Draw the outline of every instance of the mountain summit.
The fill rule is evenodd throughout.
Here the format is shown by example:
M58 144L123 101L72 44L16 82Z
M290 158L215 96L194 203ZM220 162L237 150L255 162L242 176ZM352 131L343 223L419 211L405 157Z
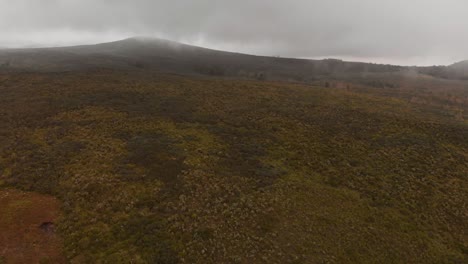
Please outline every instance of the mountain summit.
M79 70L99 68L109 69L158 71L185 74L191 74L277 80L298 81L303 82L312 81L318 78L343 77L343 76L382 73L391 73L416 70L418 72L444 78L458 78L468 72L465 61L446 67L408 67L356 62L348 62L334 59L314 60L258 56L222 51L199 47L162 39L143 37L134 37L118 41L91 45L85 45L66 47L0 50L0 68L16 71L33 70L48 72Z

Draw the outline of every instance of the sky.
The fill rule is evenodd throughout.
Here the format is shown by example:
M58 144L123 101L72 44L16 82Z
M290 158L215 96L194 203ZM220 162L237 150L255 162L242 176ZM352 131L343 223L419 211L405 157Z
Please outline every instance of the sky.
M135 36L157 37L210 48L260 55L307 58L338 58L347 60L406 65L444 65L468 59L468 1L464 0L169 0L0 0L0 48L61 46L107 42Z

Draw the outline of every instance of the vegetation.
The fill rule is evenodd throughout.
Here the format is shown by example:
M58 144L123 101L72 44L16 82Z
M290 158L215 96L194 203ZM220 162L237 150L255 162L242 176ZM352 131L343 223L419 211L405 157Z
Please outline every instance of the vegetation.
M61 200L63 218L57 225L64 244L65 255L73 263L391 263L465 263L468 253L468 207L468 167L467 90L458 83L447 85L450 95L437 93L430 89L418 89L416 81L385 88L367 86L359 80L352 80L344 85L315 86L275 82L201 78L138 72L103 71L56 73L12 73L0 75L0 177L4 186L52 195Z

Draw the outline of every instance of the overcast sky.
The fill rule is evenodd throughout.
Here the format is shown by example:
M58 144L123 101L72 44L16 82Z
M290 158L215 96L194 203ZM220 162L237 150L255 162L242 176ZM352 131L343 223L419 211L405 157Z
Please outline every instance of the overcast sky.
M255 54L287 57L324 58L332 57L352 60L411 65L447 64L468 58L468 0L463 0L0 0L0 47L56 46L104 42L135 36L153 36L213 48Z

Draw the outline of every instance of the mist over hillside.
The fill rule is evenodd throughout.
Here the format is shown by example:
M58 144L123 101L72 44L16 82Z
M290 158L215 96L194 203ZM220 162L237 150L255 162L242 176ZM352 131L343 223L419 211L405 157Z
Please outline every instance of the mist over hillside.
M119 41L94 45L89 45L69 47L30 49L16 49L0 51L0 63L3 69L18 70L60 71L89 69L96 68L126 69L149 70L159 70L178 73L187 73L220 76L229 76L262 79L279 80L308 81L313 80L317 77L352 74L359 74L381 72L397 72L405 69L405 67L355 62L347 62L333 59L321 60L312 60L257 56L214 50L187 45L171 41L151 38L131 38Z
M101 68L106 69L141 70L149 71L154 70L176 73L245 78L264 80L280 80L302 82L308 82L320 79L349 77L377 73L416 73L430 75L438 78L453 79L463 79L468 78L468 65L466 61L447 66L419 67L413 67L357 62L350 62L334 59L315 60L259 56L228 52L187 45L172 41L153 38L137 37L118 41L93 45L50 48L20 49L8 49L0 50L0 70L17 71L25 71L32 70L46 72L58 72Z

